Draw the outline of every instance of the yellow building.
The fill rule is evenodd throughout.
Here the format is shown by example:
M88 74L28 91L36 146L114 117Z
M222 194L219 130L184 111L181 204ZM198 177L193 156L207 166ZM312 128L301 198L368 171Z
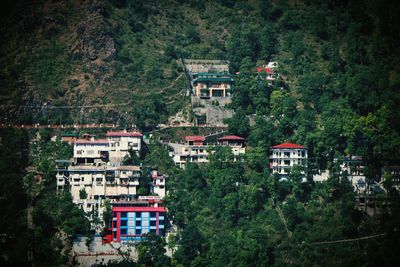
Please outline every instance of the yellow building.
M231 87L233 80L230 74L226 73L198 73L193 75L192 86L193 90L193 94L198 97L207 99L215 97L231 97Z

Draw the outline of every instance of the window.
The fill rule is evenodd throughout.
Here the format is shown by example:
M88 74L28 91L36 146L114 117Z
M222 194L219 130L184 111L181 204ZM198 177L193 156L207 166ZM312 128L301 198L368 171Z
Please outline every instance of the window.
M141 235L141 230L140 229L136 229L135 232L136 235Z
M156 226L156 221L150 221L150 226Z
M127 229L121 229L121 235L127 235Z
M121 226L127 226L127 220L121 220Z
M83 182L84 181L84 177L81 177L81 181Z
M121 212L121 217L127 217L127 212Z
M141 217L141 212L136 212L136 217L140 217L139 218Z
M154 217L152 218L156 217L156 212L150 212L150 217Z
M156 229L150 229L150 233L152 233L156 234Z
M136 226L141 226L141 221L136 221L135 227Z

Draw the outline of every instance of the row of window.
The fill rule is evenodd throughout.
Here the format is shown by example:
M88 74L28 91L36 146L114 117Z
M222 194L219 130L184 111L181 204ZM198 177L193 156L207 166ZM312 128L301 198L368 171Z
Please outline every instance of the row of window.
M293 151L292 153L288 152L276 152L272 153L273 156L280 157L290 157L291 153L293 155L291 156L296 156L296 153L298 157L305 157L306 155L305 151L298 150L297 152Z
M142 217L142 213L143 215L143 217L149 217L150 214L150 217L156 217L157 212L121 212L120 215L121 213L120 217L122 218L133 217L135 213L136 215L136 217ZM165 216L165 213L160 211L159 216ZM114 218L116 218L118 213L114 212L113 215Z
M150 231L146 230L142 231L141 229L136 229L134 233L134 235L142 235L150 232L155 234L157 233L156 229L150 229ZM127 229L121 229L121 233L120 231L121 237L127 236L128 234L128 233ZM159 231L159 235L163 236L164 234L164 230L160 229ZM113 239L116 239L116 231L114 231L113 234ZM131 233L129 234L130 236L131 234Z
M128 226L128 220L121 220L120 222L120 226L123 227ZM138 220L140 221L135 221L135 225L133 226L142 226L142 221ZM150 226L156 226L157 222L158 221L150 221ZM159 225L163 225L164 224L164 220L159 220Z
M287 166L291 165L291 161L292 163L293 164L305 164L305 161L303 160L277 160L275 159L271 162L282 165L287 165Z

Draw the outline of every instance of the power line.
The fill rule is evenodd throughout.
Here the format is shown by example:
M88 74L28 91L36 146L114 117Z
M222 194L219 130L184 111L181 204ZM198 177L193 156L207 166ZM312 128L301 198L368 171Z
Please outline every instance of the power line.
M129 101L125 103L115 104L107 104L87 105L69 105L59 106L35 105L9 105L12 106L28 108L35 108L39 109L43 108L48 109L65 109L84 108L92 108L105 107L124 106L131 104L132 101Z
M368 236L357 238L350 239L346 239L331 241L325 241L309 243L307 244L311 245L316 245L333 244L338 243L353 242L363 240L371 239L384 236L388 234L384 233L382 234L380 234Z

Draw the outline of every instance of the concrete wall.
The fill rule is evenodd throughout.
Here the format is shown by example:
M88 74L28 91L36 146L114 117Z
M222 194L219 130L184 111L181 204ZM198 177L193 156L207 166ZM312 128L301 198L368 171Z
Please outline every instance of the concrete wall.
M233 110L222 107L210 106L208 106L206 113L206 122L208 125L217 126L227 126L224 122L225 119L230 118L234 115L234 111Z
M201 106L205 107L209 105L211 105L212 102L214 102L218 101L218 106L223 107L228 104L232 102L231 97L214 97L210 99L201 99L201 98L196 96L192 96L191 99L192 107L195 108L199 106Z

